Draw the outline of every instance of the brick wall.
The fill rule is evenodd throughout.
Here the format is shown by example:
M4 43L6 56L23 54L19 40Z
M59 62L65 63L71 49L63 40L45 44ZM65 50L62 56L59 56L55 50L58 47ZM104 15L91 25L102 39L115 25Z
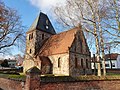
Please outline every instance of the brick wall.
M1 78L0 79L0 88L4 90L22 90L24 83L22 82L12 80Z
M41 89L39 90L120 90L120 80L116 80L112 81L91 81L77 82L65 82L63 83L64 82L54 83L41 83Z
M76 81L72 82L71 81L69 82L47 82L47 83L45 82L41 82L40 89L38 90L120 90L120 80L116 80L106 81L102 80L104 81L82 81L74 82ZM23 89L22 88L22 86L21 82L11 80L0 78L0 88L4 89L2 90L25 90ZM37 84L33 82L32 85L36 85ZM30 89L33 90L35 89Z

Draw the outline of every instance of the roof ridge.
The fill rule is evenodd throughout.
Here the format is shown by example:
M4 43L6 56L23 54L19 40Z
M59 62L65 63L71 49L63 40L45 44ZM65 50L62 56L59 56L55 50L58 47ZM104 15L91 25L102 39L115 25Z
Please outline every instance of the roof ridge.
M111 54L118 55L120 55L119 53L109 53ZM109 54L105 54L105 55L109 55Z
M64 33L66 32L69 32L73 30L78 29L78 27L73 27L75 28L72 28L68 30L58 33L55 35Z

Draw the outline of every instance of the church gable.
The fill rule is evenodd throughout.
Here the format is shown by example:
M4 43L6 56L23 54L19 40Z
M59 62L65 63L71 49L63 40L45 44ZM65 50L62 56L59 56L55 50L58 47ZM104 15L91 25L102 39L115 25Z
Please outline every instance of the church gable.
M90 55L90 53L86 40L82 31L83 30L80 30L75 34L75 38L70 48L70 51L73 52L79 53L82 54L86 54Z
M90 74L91 72L90 67L91 69L90 60L91 60L90 57L90 52L86 42L86 40L83 33L81 29L79 28L78 32L75 34L75 37L73 42L70 48L69 53L69 61L70 65L69 63L70 67L69 65L70 69L70 75L74 76L78 76L82 74Z

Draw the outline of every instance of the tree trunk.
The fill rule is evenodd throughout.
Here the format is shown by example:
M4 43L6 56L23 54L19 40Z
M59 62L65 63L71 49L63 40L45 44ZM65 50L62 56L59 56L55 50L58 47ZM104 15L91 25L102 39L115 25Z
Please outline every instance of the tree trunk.
M106 76L106 72L105 61L105 56L104 52L102 52L103 64L103 75Z
M95 54L93 54L93 58L94 66L94 75L96 75L96 65Z
M99 48L100 50L99 45L99 40L97 35L95 31L95 40L96 44L95 42L96 46L96 50L97 62L97 68L98 70L97 75L100 76L101 76L101 72L100 59L100 52ZM96 29L96 28L95 27L95 29Z
M104 43L103 34L101 26L101 22L100 24L101 21L99 15L98 16L99 27L100 33L100 41L101 45L100 43L102 54L103 64L102 62L103 68L103 75L106 76L106 71L105 62L105 58L104 47Z
M110 47L112 46L109 46L109 56L110 60L111 70L112 68L112 63L111 58L111 54L110 49L111 51Z
M103 68L103 75L106 76L106 71L105 62L105 58L104 47L104 43L102 38L101 37L101 42L102 54L103 64L102 62Z

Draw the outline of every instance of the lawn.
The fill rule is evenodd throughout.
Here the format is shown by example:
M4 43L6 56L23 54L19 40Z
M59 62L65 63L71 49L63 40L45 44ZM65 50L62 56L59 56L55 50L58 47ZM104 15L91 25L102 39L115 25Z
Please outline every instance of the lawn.
M18 80L22 81L20 80L24 81L26 77L26 76L22 74L18 75L12 74L6 74L0 73L0 78L4 78L11 79Z
M63 81L67 82L65 81L82 81L97 80L113 80L120 79L120 74L107 73L107 75L105 76L97 77L99 76L91 75L83 75L76 77L62 76L47 75L41 76L41 80L44 82L56 82L59 81L57 82L61 81L59 82ZM19 74L21 75L9 74L2 74L1 72L0 77L1 78L5 78L14 80L25 81L26 76L22 73Z

